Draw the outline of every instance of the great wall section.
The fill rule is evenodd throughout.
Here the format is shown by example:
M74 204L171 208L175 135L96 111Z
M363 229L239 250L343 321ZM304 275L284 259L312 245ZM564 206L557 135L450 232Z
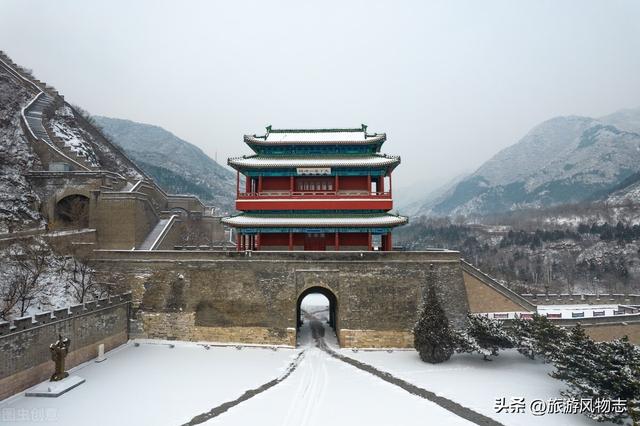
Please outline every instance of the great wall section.
M0 68L30 91L33 97L22 109L22 131L40 160L43 168L24 173L40 201L37 208L50 226L0 235L0 246L5 247L17 239L41 236L56 246L74 246L94 255L97 268L107 280L116 280L131 293L58 310L0 323L0 347L9 354L27 353L24 357L9 356L3 360L0 372L0 399L43 380L48 362L38 351L61 331L71 335L75 345L71 363L75 365L95 357L100 343L111 349L133 338L147 338L212 342L295 345L300 300L312 290L329 296L334 303L333 324L340 344L347 347L411 347L415 315L427 285L434 285L453 324L461 324L468 312L509 320L515 315L531 315L547 305L574 305L582 307L582 316L550 317L565 327L581 323L597 341L628 335L632 342L640 345L640 295L519 295L460 258L459 252L444 250L417 252L392 251L296 252L236 250L214 210L193 196L166 194L116 147L96 134L93 141L106 150L94 149L95 157L82 155L63 142L47 124L54 110L68 106L82 126L91 126L56 90L32 78L5 55L0 53ZM86 214L75 222L61 212L66 203L77 203ZM616 306L602 315L589 311L588 304ZM201 241L184 237L191 232L205 237ZM74 334L79 329L90 330L81 336Z

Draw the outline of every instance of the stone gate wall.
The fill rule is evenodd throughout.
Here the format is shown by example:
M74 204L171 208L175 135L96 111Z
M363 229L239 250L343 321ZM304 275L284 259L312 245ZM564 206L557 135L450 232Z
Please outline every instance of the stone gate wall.
M468 311L468 305L458 253L450 251L399 252L264 252L160 251L149 252L97 250L99 265L112 274L117 264L118 279L125 282L133 292L134 322L132 332L138 337L206 341L281 344L295 345L297 297L308 287L325 287L337 297L337 332L341 345L351 347L410 347L413 343L412 329L424 291L430 283L434 285L448 316L454 325L461 325Z

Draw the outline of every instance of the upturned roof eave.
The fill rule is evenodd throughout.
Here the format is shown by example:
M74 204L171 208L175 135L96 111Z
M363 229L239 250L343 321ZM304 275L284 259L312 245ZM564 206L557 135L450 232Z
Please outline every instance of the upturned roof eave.
M266 136L260 137L256 135L244 135L244 142L251 147L252 145L261 146L271 146L276 145L280 146L293 145L313 145L317 144L324 145L368 145L380 143L380 144L386 141L386 133L377 134L371 135L362 140L350 140L339 141L335 140L299 141L292 140L288 141L267 141Z
M323 216L324 221L320 221L315 217L305 217L301 215L293 217L263 217L241 214L239 215L222 218L222 223L232 227L241 228L272 228L276 227L295 228L305 227L324 228L381 228L402 226L408 223L408 217L404 216L385 214L378 217L379 221L375 221L376 217L355 217L351 218L345 217L336 217L334 222L326 222L333 219L330 214ZM252 223L243 223L236 218L245 217L251 219ZM295 219L296 221L287 222L287 219ZM390 218L398 220L393 221L389 221Z
M300 167L329 167L337 169L353 168L366 169L387 169L389 172L399 165L401 161L400 156L392 156L374 155L363 157L354 157L355 159L368 160L381 160L373 164L368 164L364 161L360 163L352 161L351 164L340 164L340 160L346 160L342 158L320 157L313 158L311 162L308 157L294 158L272 157L266 157L259 155L253 156L233 157L227 159L227 165L238 171L246 170L267 169L288 169ZM267 158L272 159L273 163L263 162L264 163L247 164L246 161L254 159L263 160ZM304 163L295 161L306 160ZM286 163L288 159L290 163Z

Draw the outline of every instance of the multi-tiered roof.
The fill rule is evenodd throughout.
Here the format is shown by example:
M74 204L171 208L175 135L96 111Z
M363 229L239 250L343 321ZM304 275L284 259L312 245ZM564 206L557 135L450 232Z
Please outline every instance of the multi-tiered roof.
M238 171L238 195L236 207L243 214L223 219L224 223L237 229L240 234L273 233L350 233L387 234L392 227L407 223L407 218L387 213L392 208L391 187L391 172L400 162L400 157L380 154L380 149L386 138L385 134L369 134L366 125L359 128L343 129L274 129L269 125L264 136L246 135L243 140L257 154L249 156L230 158L227 163ZM240 189L240 174L244 175L246 181L244 191ZM385 191L385 178L389 180Z

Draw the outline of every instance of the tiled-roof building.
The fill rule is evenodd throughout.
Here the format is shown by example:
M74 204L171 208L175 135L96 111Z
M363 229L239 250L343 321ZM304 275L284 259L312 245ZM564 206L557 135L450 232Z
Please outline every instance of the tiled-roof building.
M393 227L406 224L408 218L388 213L392 208L392 171L400 162L400 158L379 153L386 138L386 134L368 134L366 125L360 128L346 129L273 129L269 126L264 136L245 136L244 140L256 155L228 159L228 164L237 170L237 195L236 208L243 213L236 216L224 218L223 223L236 229L237 250L375 250L392 250L391 232ZM241 175L244 175L244 185L241 189Z

